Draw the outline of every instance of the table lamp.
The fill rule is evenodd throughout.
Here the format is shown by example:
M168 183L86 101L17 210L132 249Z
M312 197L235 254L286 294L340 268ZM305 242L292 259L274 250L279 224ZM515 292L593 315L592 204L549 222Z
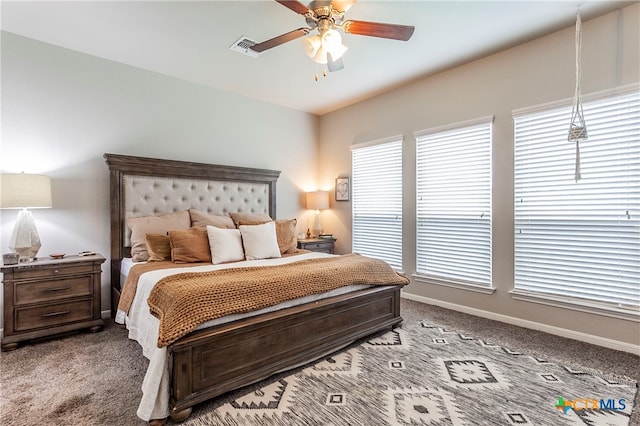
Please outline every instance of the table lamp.
M47 176L21 173L19 174L0 174L0 208L7 209L11 208L20 209L9 243L10 250L19 254L21 263L34 261L41 246L40 240L34 220L29 208L52 208L50 178Z
M320 215L320 210L327 209L329 208L329 191L314 191L312 192L306 192L306 207L311 210L315 210L314 223L313 222L312 235L315 237L317 237L323 233L323 227Z

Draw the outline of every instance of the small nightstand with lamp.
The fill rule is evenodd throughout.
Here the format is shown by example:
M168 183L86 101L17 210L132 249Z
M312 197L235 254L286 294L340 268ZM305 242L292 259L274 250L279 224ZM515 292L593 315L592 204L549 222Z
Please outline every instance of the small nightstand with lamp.
M9 248L16 253L3 254L3 264L1 264L4 331L0 344L0 351L16 350L21 342L84 329L94 332L102 331L104 324L101 315L101 265L106 259L98 254L67 256L63 254L52 254L44 258L37 258L41 243L32 215L28 208L52 208L50 178L46 176L23 174L0 174L0 209L17 208L22 209L18 214L15 226L10 239Z
M315 210L313 225L311 229L311 233L307 235L307 239L302 239L298 241L298 248L313 251L329 253L334 253L334 244L336 240L331 235L323 234L323 226L321 218L321 210L329 208L329 191L314 191L306 193L306 207L310 210Z

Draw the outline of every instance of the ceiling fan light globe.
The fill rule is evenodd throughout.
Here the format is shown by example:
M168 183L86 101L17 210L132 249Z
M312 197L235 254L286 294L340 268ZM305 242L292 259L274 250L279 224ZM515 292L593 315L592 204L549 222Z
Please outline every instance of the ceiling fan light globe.
M319 35L315 35L302 39L303 49L304 47L305 52L310 58L314 58L322 45L321 39Z
M338 31L331 29L322 34L322 47L325 52L330 52L334 60L338 59L347 51L347 47L342 44L342 39L340 34ZM323 63L327 63L325 54Z
M342 45L342 40L341 36L339 32L333 29L330 30L328 30L322 34L322 39L321 37L322 44L325 48L330 49L334 46Z
M327 62L327 50L323 47L325 46L320 46L316 54L312 59L316 62L320 64L326 64Z
M326 51L330 53L331 54L333 59L336 60L342 57L344 53L348 50L348 48L342 44L337 44L339 45L331 46L330 48L326 48Z

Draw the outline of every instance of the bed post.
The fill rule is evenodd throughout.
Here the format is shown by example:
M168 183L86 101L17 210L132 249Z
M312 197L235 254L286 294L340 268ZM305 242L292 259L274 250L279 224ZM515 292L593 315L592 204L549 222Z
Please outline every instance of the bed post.
M110 162L110 154L103 154L110 170L110 268L111 302L111 317L115 318L118 303L120 296L120 264L123 257L123 250L124 242L122 241L123 229L124 224L120 214L122 211L122 173L115 165Z

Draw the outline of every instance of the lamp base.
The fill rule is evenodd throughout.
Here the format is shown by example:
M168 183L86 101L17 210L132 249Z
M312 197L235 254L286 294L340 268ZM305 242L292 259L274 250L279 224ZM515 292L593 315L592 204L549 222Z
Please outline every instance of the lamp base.
M320 211L319 210L314 214L314 219L312 231L312 237L316 238L323 233L323 226L320 215Z
M36 256L41 247L41 243L33 217L30 211L23 209L18 214L9 243L9 248L14 252L19 253L19 262L30 262L36 259Z

